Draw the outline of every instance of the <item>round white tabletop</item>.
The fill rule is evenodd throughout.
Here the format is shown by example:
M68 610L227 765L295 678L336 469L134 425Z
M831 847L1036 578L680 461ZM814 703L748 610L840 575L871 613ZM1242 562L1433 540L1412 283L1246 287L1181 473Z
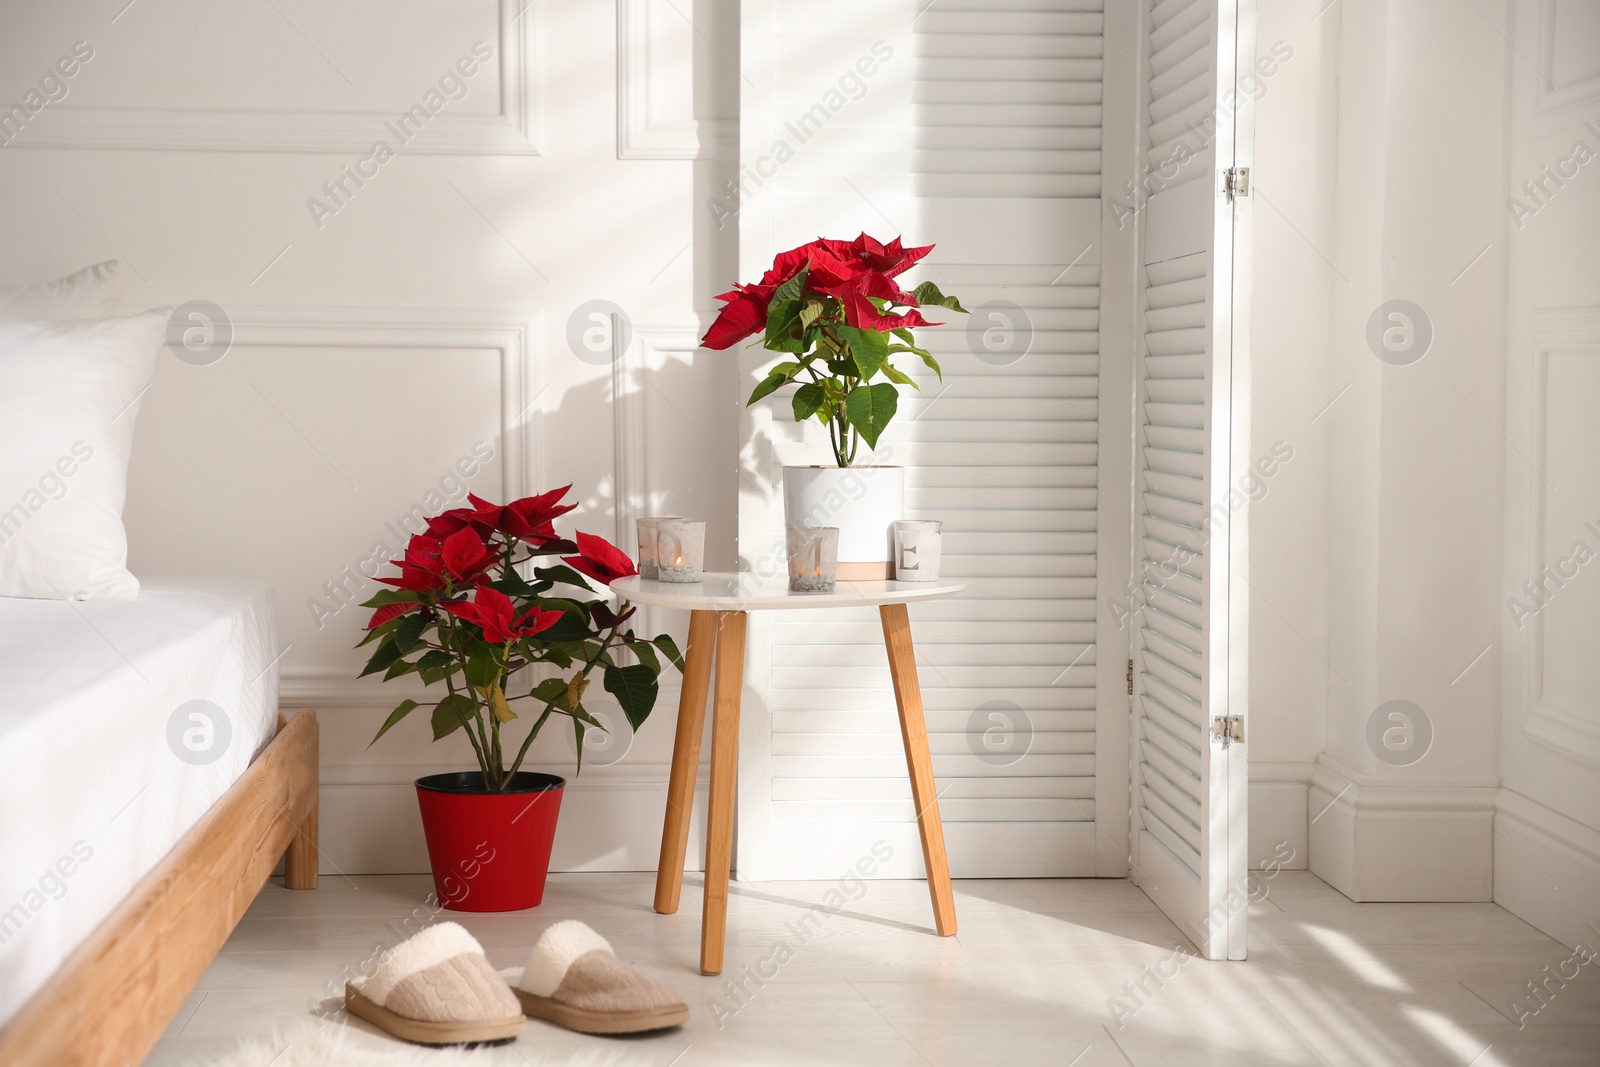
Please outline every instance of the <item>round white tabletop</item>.
M928 582L872 581L838 582L834 593L790 593L786 575L763 578L752 573L706 573L700 583L671 583L631 576L615 580L609 588L633 603L689 610L724 611L824 608L899 604L950 597L965 590L965 583L943 580Z

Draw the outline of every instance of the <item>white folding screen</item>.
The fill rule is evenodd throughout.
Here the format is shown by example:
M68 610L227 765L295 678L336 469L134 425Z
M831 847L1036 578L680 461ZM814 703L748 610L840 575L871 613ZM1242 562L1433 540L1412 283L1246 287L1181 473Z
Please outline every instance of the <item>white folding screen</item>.
M1251 26L1238 0L1145 0L1143 64L1147 82L1139 209L1142 216L1143 341L1139 357L1134 619L1136 667L1133 786L1135 879L1208 958L1244 958L1245 852L1244 649L1247 596L1244 513L1229 490L1249 467L1247 365L1239 298L1248 292L1244 261L1234 255L1248 221L1248 199L1237 199L1226 181L1232 168L1249 166L1248 101L1234 92L1236 56L1250 54Z
M1121 587L1128 553L1126 511L1106 527L1101 480L1129 480L1126 459L1102 447L1102 169L1107 58L1100 5L1080 0L1015 0L1000 10L973 0L825 0L798 11L770 0L745 0L739 229L742 276L756 278L776 252L819 236L852 237L859 231L938 246L921 271L973 311L921 336L943 365L944 378L907 364L922 392L906 391L876 460L908 468L907 516L945 521L945 573L970 585L964 596L913 608L912 620L952 869L957 876L1124 874L1123 850L1096 845L1126 839L1125 697L1121 692L1125 644L1101 656L1097 594ZM753 628L741 771L738 869L744 877L833 877L880 837L895 849L886 874L920 873L913 811L877 617L866 611L789 613ZM748 566L781 549L782 502L775 491L782 463L826 462L821 435L791 425L786 396L759 404L748 419L739 552ZM1110 796L1110 837L1095 834L1103 797ZM742 364L746 392L763 362L759 350ZM1111 766L1096 762L1110 724Z

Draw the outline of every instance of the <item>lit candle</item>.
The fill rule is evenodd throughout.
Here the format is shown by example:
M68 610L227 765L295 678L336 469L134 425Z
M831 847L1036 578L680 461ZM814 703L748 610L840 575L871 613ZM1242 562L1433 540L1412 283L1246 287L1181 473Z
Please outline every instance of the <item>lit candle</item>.
M662 519L658 525L659 577L662 582L693 583L703 580L705 522L676 519Z
M789 590L796 593L830 593L835 590L838 528L808 528L796 527L787 529L787 544L789 555Z

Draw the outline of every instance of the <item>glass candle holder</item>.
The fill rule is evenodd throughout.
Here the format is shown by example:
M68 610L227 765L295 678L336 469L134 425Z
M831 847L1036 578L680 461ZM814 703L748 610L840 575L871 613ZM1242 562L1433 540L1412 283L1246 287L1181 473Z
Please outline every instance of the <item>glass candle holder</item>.
M940 573L942 530L942 522L931 520L896 520L893 525L895 552L895 576L898 581L911 582L929 582L938 580Z
M680 517L662 517L643 517L636 520L640 578L654 580L659 579L658 558L658 524L663 521L680 519Z
M660 519L657 524L657 560L659 581L676 583L699 583L703 577L705 521L678 519Z
M789 573L789 591L795 593L833 593L836 587L839 528L791 527L786 530Z

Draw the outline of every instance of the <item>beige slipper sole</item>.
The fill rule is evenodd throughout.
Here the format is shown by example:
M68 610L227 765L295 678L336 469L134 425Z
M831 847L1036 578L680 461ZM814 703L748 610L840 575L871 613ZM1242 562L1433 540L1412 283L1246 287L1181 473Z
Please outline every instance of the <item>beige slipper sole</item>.
M503 1019L468 1022L439 1022L409 1018L395 1013L369 999L348 982L345 991L346 1010L396 1037L419 1044L438 1045L492 1041L517 1038L525 1031L525 1019L521 1016Z
M686 1004L676 1004L643 1011L627 1012L598 1012L575 1007L550 998L537 996L519 988L513 988L527 1016L546 1021L579 1032L595 1034L614 1034L643 1032L681 1025L688 1020L689 1010Z

